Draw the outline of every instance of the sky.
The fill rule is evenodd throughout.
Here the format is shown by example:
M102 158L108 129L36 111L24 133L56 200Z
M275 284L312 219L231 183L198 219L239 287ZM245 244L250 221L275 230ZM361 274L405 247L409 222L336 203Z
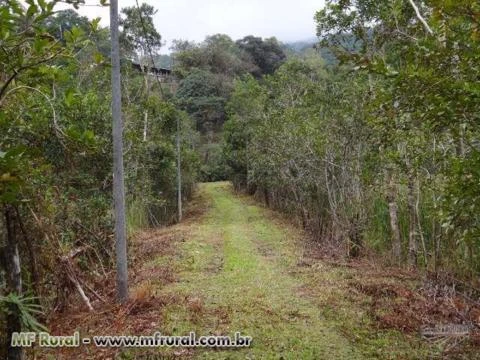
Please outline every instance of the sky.
M174 39L192 40L198 42L204 40L206 36L219 33L227 34L235 40L248 35L260 36L264 38L274 36L281 41L285 42L310 39L315 36L315 24L313 19L315 12L323 7L324 0L184 0L150 0L144 1L155 7L158 11L154 18L154 23L166 44L160 53L168 53L169 44ZM101 25L109 26L109 8L97 6L100 0L85 0L87 6L80 6L79 13L92 19L98 17L102 18ZM119 8L135 5L135 0L119 0ZM139 0L140 5L143 0Z

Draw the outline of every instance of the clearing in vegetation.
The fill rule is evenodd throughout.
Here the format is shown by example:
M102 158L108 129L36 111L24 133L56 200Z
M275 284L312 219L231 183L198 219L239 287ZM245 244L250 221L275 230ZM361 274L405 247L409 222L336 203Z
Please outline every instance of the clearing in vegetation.
M248 197L234 194L228 182L200 184L198 193L185 222L165 229L142 233L136 237L133 252L135 273L131 274L132 284L132 299L126 307L115 305L108 306L98 301L95 315L85 312L58 317L49 325L53 333L66 334L78 330L84 335L152 335L156 330L166 335L185 335L194 330L197 335L232 335L238 331L253 338L253 344L250 348L233 350L172 348L119 350L82 347L82 359L114 358L135 359L145 355L162 354L185 358L228 359L417 359L440 357L440 347L420 340L416 312L427 318L433 311L424 307L425 298L411 290L419 283L414 274L396 269L385 270L366 264L343 264L327 263L315 257L315 248L306 244L304 234L280 218L276 213L257 205ZM49 353L67 358L79 350L57 349ZM437 313L455 312L445 304L437 304ZM114 289L105 289L105 297L113 297Z

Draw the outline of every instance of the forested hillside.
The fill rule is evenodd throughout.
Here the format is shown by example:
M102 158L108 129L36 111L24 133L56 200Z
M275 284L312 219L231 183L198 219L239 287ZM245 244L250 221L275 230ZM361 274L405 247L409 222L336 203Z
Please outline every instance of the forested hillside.
M328 346L307 325L332 339L332 348L340 357L413 358L440 354L448 345L430 352L411 334L434 321L456 321L477 331L480 325L480 140L480 2L472 0L327 0L314 16L317 40L282 43L274 37L210 35L203 42L175 39L169 55L160 54L164 39L154 20L158 9L145 3L120 9L121 109L123 116L123 150L128 258L135 291L130 300L115 304L115 231L112 122L112 39L109 28L76 12L83 1L66 1L72 8L58 11L59 0L0 0L0 294L1 358L22 359L25 351L11 345L12 332L45 330L45 324L61 329L89 331L110 320L121 331L165 330L169 335L193 329L210 334L247 329L257 336L251 351L234 353L234 357L282 354L288 359L300 353L310 359L328 355ZM362 283L370 275L325 268L322 261L349 266L365 261L390 272L384 277L423 280L419 297L413 290L399 290L389 283L382 294ZM435 299L419 321L412 306L400 325L380 311L381 301L365 309L370 298L385 297L388 291L414 305ZM288 219L289 225L281 224L266 210L251 204L246 194ZM280 328L280 341L264 325L272 321ZM198 192L197 183L231 181L236 196L225 183L203 185ZM108 358L115 355L91 352L88 358ZM383 325L411 337L381 331ZM436 296L448 296L438 311ZM200 353L188 350L179 355L192 358ZM316 341L296 342L297 334ZM339 299L321 297L325 289ZM187 209L187 220L182 222L182 203ZM353 282L356 299L348 298ZM344 309L331 305L341 298Z
M226 180L227 176L226 167L222 154L221 144L223 124L226 118L226 104L230 99L234 85L234 81L247 75L251 75L258 79L267 74L272 74L286 58L281 46L275 38L263 39L258 37L248 36L234 42L228 35L216 34L206 38L204 42L197 44L187 41L174 41L172 57L174 61L173 71L179 82L179 86L176 95L178 105L190 115L196 124L196 130L201 133L199 151L201 156L202 164L200 176L202 181Z

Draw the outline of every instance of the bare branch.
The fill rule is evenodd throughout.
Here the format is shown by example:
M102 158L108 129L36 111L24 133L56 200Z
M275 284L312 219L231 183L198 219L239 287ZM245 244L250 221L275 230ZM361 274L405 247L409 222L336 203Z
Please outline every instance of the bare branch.
M413 1L414 0L408 0L411 5L415 11L417 17L424 26L428 33L432 35L434 34L432 30L428 24L425 20L420 13L419 9Z

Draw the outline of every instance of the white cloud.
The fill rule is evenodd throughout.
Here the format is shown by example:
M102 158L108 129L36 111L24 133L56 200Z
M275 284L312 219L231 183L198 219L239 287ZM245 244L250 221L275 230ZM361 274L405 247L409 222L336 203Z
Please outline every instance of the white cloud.
M280 41L288 41L303 40L315 36L314 13L323 7L324 0L298 0L294 1L278 0L168 0L156 1L150 0L146 2L154 6L158 11L154 18L154 22L162 37L167 43L162 52L168 52L168 47L173 39L180 39L201 41L208 35L219 33L226 33L234 39L238 39L248 35L254 35L264 37L276 36ZM103 26L109 25L109 9L96 6L100 0L86 0L86 6L81 6L79 12L90 18L101 17ZM134 6L136 0L119 0L119 7Z

